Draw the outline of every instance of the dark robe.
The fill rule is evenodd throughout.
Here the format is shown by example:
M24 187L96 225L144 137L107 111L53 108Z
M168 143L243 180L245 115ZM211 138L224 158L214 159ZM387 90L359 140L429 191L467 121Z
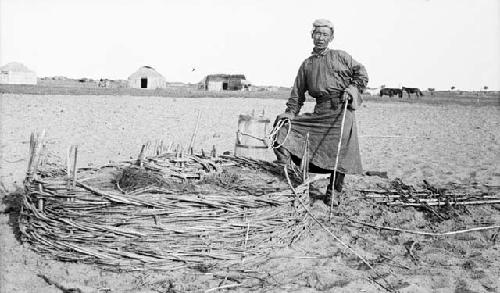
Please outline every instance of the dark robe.
M295 161L303 157L306 134L309 133L309 161L311 165L311 172L330 172L334 170L343 113L342 95L347 92L352 98L345 115L344 127L337 171L351 174L362 173L362 168L355 117L355 110L362 102L360 93L366 88L368 77L364 66L357 62L346 52L338 50L327 49L319 53L315 52L303 62L298 72L287 106L286 112L297 115L291 120L291 130L285 140L287 127L280 128L276 142L283 144L281 151L288 151ZM298 114L304 103L306 91L317 101L313 113Z

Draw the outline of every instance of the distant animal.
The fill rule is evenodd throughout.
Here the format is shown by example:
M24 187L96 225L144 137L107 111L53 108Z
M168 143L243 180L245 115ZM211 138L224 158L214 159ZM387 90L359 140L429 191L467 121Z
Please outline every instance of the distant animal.
M398 88L382 88L381 90L380 88L379 96L381 97L385 95L387 95L391 98L396 95L400 98L402 98L402 90Z
M406 92L407 93L409 98L411 97L411 94L415 94L417 98L418 97L423 96L423 94L420 90L419 88L412 88L402 87L402 91Z

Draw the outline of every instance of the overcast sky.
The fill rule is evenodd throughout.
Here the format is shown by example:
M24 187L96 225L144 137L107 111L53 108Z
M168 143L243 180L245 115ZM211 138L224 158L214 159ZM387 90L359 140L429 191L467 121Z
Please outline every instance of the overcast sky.
M150 65L166 77L167 81L198 82L204 75L212 73L243 73L253 84L291 86L301 62L310 55L312 47L310 33L312 22L317 18L329 18L336 27L335 38L330 48L345 50L366 66L370 78L369 87L377 87L381 85L447 89L453 86L465 90L477 90L486 85L491 89L500 90L500 0L494 0L331 0L283 1L261 0L157 0L87 0L83 1L55 0L0 0L0 65L15 61L22 62L41 76L56 76L125 79L142 65Z

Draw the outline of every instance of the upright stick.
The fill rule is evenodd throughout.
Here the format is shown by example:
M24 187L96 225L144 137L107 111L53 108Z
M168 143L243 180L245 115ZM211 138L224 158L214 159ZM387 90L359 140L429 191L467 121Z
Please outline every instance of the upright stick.
M78 151L78 147L76 144L74 147L74 155L72 169L72 188L73 190L76 186L77 174L77 167Z
M330 178L330 182L332 190L331 189L332 197L330 203L329 221L330 220L331 220L333 208L333 204L335 197L335 191L334 184L335 182L338 165L339 156L341 148L341 143L343 135L344 125L348 102L346 98L346 100L344 103L343 115L342 117L340 135L337 149L337 153L334 167L334 171Z
M304 150L301 162L301 164L300 168L302 172L303 182L306 182L308 178L309 157L309 133L310 132L306 133L306 137L304 145Z
M194 131L190 141L190 143L188 147L188 151L191 151L193 149L195 140L198 130L199 123L200 119L201 112L202 111L198 110L197 118Z
M29 161L26 174L29 179L32 179L32 175L33 175L32 171L32 167L35 159L35 134L33 131L30 136L30 142L29 157Z
M43 147L45 144L45 129L43 129L41 133L37 134L35 140L35 156L33 162L33 178L37 178L37 173L39 164L40 164L42 154Z
M147 144L143 144L141 148L141 150L138 157L137 164L138 166L142 168L143 166L143 162L145 155L146 150L147 148Z
M72 173L71 155L72 155L74 149L74 145L71 145L68 149L66 159L66 176L67 174L66 189L69 191L71 189Z

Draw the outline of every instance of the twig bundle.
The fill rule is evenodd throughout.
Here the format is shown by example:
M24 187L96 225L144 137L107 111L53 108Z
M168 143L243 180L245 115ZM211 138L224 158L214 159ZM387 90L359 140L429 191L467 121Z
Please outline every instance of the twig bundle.
M491 192L462 190L455 188L436 188L424 180L424 188L418 189L410 185L405 185L400 179L396 179L391 182L391 187L383 189L364 189L359 191L363 193L365 197L375 200L376 202L386 204L392 206L411 206L415 207L442 206L459 206L468 205L491 204L500 204L500 196Z
M289 189L281 167L268 162L232 156L209 158L198 155L188 155L170 151L147 157L144 146L138 161L125 162L99 168L79 168L68 177L65 165L58 172L53 165L49 171L40 166L33 177L33 169L28 170L20 218L20 227L24 240L30 243L35 251L66 261L94 263L112 270L140 270L147 269L170 270L186 267L204 270L229 267L233 265L246 264L265 256L272 248L289 245L299 238L311 222L305 209L297 205L295 196ZM199 180L211 175L223 174L229 168L238 169L248 177L252 174L265 174L272 179L272 183L244 184L241 178L232 183L228 181L218 185L210 185L210 180ZM124 170L140 170L151 173L153 178L176 184L172 185L153 184L124 189L117 184ZM296 189L303 202L308 200L306 188ZM31 151L30 161L38 161L39 152ZM294 181L300 182L301 177L295 174ZM42 199L43 205L36 204ZM70 189L67 184L70 179Z

